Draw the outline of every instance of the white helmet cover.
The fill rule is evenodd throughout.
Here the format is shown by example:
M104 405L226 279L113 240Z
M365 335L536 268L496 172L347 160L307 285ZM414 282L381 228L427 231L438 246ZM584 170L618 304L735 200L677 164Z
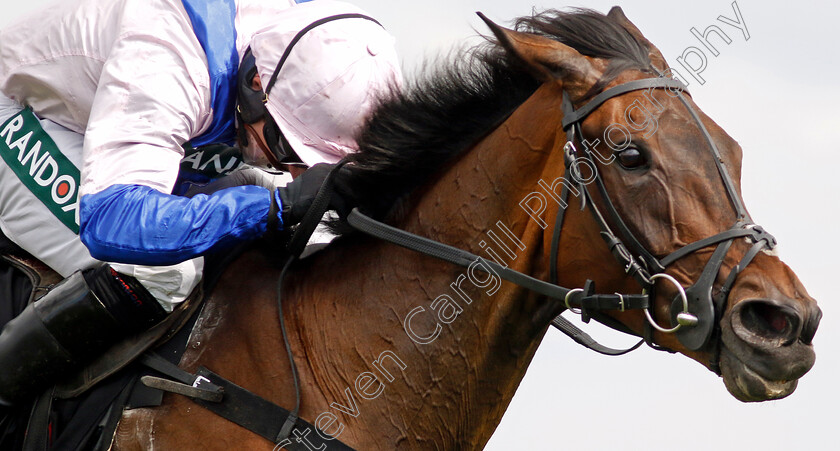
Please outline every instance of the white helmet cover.
M296 43L291 42L301 31L319 20L336 15L366 13L354 5L334 0L321 0L299 4L284 11L273 25L255 33L251 41L251 49L256 61L257 70L265 89L289 45L294 45L279 71L277 78L269 91L267 108L291 146L305 164L311 166L318 163L335 163L347 154L357 150L355 135L366 119L378 96L401 85L402 77L392 35L376 22L363 18L348 18L330 21L315 27L300 36Z

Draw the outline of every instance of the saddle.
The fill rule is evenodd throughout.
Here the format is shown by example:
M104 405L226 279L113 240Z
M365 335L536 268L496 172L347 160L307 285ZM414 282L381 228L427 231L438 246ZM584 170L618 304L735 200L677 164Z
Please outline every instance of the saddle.
M56 387L55 395L59 398L66 399L76 397L133 361L142 353L157 344L165 343L177 333L196 312L204 297L204 284L199 284L187 300L161 322L145 332L128 338L114 345L97 359ZM5 246L0 257L9 264L28 276L33 287L28 303L33 302L48 291L51 286L61 281L62 277L42 262L17 246Z
M66 440L55 432L52 423L60 417L67 430L77 429L110 433L97 424L103 420L100 413L110 411L114 418L110 421L115 428L120 413L132 396L140 399L139 405L155 405L160 403L163 394L134 383L141 375L136 364L133 368L126 368L146 352L167 343L180 332L183 337L174 344L169 344L167 355L176 365L184 349L192 327L191 318L195 319L207 291L208 284L200 284L186 300L161 322L148 330L115 344L101 356L64 380L37 400L28 415L28 419L18 418L19 429L25 427L27 439L21 444L23 450L45 450L59 442L67 442L68 449L97 449L93 442L105 443L95 439L92 434L73 434ZM32 288L27 304L31 303L47 293L52 286L63 279L59 274L0 234L0 259L26 276L30 281ZM121 405L111 409L115 393L124 393Z

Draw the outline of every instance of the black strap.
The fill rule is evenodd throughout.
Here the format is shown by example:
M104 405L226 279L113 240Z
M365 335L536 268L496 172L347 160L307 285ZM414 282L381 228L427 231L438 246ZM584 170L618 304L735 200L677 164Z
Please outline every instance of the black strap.
M139 362L146 366L172 378L184 384L191 385L195 382L197 376L182 369L175 364L165 359L154 352L151 351L144 354L139 358Z
M641 340L631 347L626 349L614 349L601 344L585 332L566 319L562 315L558 315L550 324L577 343L591 350L604 355L613 356L618 356L626 354L640 347L645 341ZM565 218L565 212L569 205L568 201L571 190L567 184L563 184L560 198L562 202L555 221L550 252L549 263L550 273L549 277L552 284L556 284L558 279L557 263L559 256L559 244L561 233ZM569 164L570 160L566 157L566 174L569 174ZM585 197L582 198L581 210L585 205ZM592 309L592 304L587 304L584 308ZM601 318L595 317L596 321L603 322ZM571 298L569 304L573 303Z
M558 279L558 272L557 263L559 256L559 245L561 233L565 218L565 211L568 206L570 191L568 184L563 184L563 188L560 197L561 201L555 222L550 250L549 263L549 280L551 284L556 284ZM568 163L566 166L566 174L570 173Z
M734 283L738 276L743 270L755 257L762 250L767 246L765 242L759 241L754 244L742 258L742 260L735 266L731 269L730 273L722 286L721 291L722 299L725 299L734 284Z
M201 388L194 386L173 381L169 379L146 375L139 378L143 384L147 387L163 391L182 395L191 398L204 400L214 402L222 402L224 395L223 391L217 387L214 389Z
M284 447L292 451L304 451L309 449L298 435L306 434L307 439L314 444L327 443L329 450L353 450L338 440L326 441L320 438L314 426L285 409L246 390L203 367L196 374L192 374L154 353L147 353L139 361L145 365L186 385L194 386L199 390L221 393L225 396L210 400L192 396L188 393L175 390L172 391L183 395L210 411L243 427L275 443L294 435ZM286 435L278 439L287 427ZM287 426L291 417L292 427ZM293 434L296 429L299 434ZM304 433L308 429L310 433Z
M291 266L297 259L297 254L292 254L289 258L284 266L278 279L277 290L277 295L278 313L280 324L282 337L292 373L296 400L294 409L286 418L280 429L274 437L272 441L279 442L286 440L292 432L293 427L298 420L301 402L301 392L298 372L289 340L283 312L282 299L283 286L287 272ZM307 216L313 211L319 202L317 198L306 215ZM324 191L324 186L331 182L329 177L322 186L321 190ZM319 191L318 197L321 197L321 192ZM311 230L307 235L311 235Z
M331 169L318 191L314 200L298 225L287 247L291 255L291 259L295 259L300 256L313 233L320 223L323 216L329 208L329 204L333 189L334 182L334 178L340 170L347 162L347 160L342 160Z
M149 352L140 357L139 362L156 371L167 376L175 381L168 379L145 375L140 378L143 385L159 390L178 394L192 398L202 399L214 402L219 402L223 399L224 393L223 389L206 381L201 381L198 376L185 371L180 368L175 364L153 352Z
M129 401L129 399L132 395L136 380L133 376L114 400L106 414L101 421L99 428L101 432L92 450L99 451L111 450L116 430L122 418L122 414ZM62 448L55 447L57 450Z
M600 344L589 335L564 318L560 315L554 318L551 324L572 339L572 340L585 347L601 354L612 356L618 356L626 354L636 349L644 343L644 340L641 340L631 347L623 350L610 348Z
M681 248L665 257L661 260L662 266L667 266L691 253L703 248L728 240L740 237L749 236L755 236L756 232L750 228L746 228L736 225L735 227L710 237L696 241Z
M413 234L393 227L375 220L361 213L355 207L348 216L347 220L350 225L361 232L392 243L463 267L468 267L477 261L483 265L475 267L486 273L488 269L503 279L553 299L564 299L570 290L560 286L548 283L505 267L493 261L489 261L466 251Z
M569 307L576 308L580 308L584 310L611 310L620 311L646 309L650 307L650 300L648 295L638 294L627 295L617 294L594 294L586 296L578 296L579 293L575 293L569 296Z
M308 451L326 446L326 450L353 451L351 447L337 439L325 440L324 436L329 437L322 431L318 431L315 426L300 418L296 418L289 438L284 441L277 441L286 419L293 415L289 411L242 388L207 369L202 367L197 373L200 377L208 379L211 383L223 387L225 394L224 401L216 403L193 399L193 401L206 409L247 429L278 445L277 449L282 447L291 451Z
M594 97L581 108L564 115L562 122L563 130L567 129L570 125L581 121L607 100L625 93L648 88L673 88L679 92L684 91L688 88L678 80L670 78L645 78L647 79L636 80L625 83L606 90L600 93Z
M27 427L24 441L21 451L45 451L49 450L51 443L50 424L55 388L50 388L41 394L37 399L32 408Z
M295 406L274 438L274 442L281 442L287 439L291 433L299 415L301 400L301 392L298 373L294 357L288 337L284 316L282 301L283 286L287 272L302 253L310 238L328 209L333 190L334 178L348 160L342 160L331 169L318 191L315 198L299 224L288 245L289 257L282 270L277 283L277 299L278 313L282 336L292 372L296 402Z
M614 204L607 190L602 177L598 174L595 179L595 183L601 196L605 203L610 217L618 228L620 235L629 242L629 246L636 252L641 255L651 272L657 273L664 272L665 268L647 249L630 229L624 221ZM647 271L639 266L637 262L632 257L628 263L618 260L623 264L629 265L629 269L634 270L636 275L634 278L639 282L642 287L647 287L651 285L650 277ZM616 235L612 233L598 210L597 206L593 201L591 211L597 212L596 218L601 222L602 230L610 234L621 247L627 248L622 241L618 239Z
M708 143L713 153L713 158L731 202L735 210L738 221L752 222L750 217L743 204L737 191L730 175L724 164L720 153L714 141L696 111L691 106L682 94L677 94L680 100L688 110L690 114Z
M664 271L664 267L641 243L625 223L615 207L599 173L595 169L594 180L612 221L618 227L620 235L629 242L631 248L641 256L646 264L647 268L641 266L632 255L621 239L613 232L597 205L592 201L590 211L602 231L602 236L610 247L611 252L625 268L626 273L630 275L643 287L650 287L652 283L648 271L656 273ZM568 169L574 164L577 157L574 143L576 134L583 138L580 122L573 122L565 125L567 138L567 147L565 151L566 173L571 174L571 178L575 180L575 174ZM614 91L616 95L648 87L662 87L672 85L667 79L659 79L658 78L639 80L620 85L607 91ZM575 117L581 110L575 111L572 101L568 93L564 92L561 105L564 117ZM579 183L582 194L581 199L592 198L587 183ZM595 160L592 154L595 150L584 147L590 162ZM591 101L604 102L597 97Z
M557 285L544 282L527 275L514 271L470 253L384 224L366 216L354 208L346 220L350 225L361 232L406 248L467 268L476 261L480 261L501 278L553 299L565 299L571 290ZM644 309L649 307L649 295L597 295L585 291L572 293L569 297L569 307L581 307L583 311ZM617 350L601 345L585 333L558 315L551 324L578 343L595 351L607 355L622 355L639 347L643 340L628 350ZM556 250L553 255L552 262L556 261ZM487 271L479 266L482 271Z

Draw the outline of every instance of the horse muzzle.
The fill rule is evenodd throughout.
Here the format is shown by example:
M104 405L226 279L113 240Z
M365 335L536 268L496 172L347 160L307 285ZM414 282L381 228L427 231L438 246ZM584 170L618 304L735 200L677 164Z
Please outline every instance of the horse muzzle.
M784 398L794 391L798 380L811 369L815 361L815 354L811 343L821 318L821 312L814 302L803 304L791 299L748 299L738 302L721 320L722 341L720 358L721 372L728 391L740 401L753 402Z

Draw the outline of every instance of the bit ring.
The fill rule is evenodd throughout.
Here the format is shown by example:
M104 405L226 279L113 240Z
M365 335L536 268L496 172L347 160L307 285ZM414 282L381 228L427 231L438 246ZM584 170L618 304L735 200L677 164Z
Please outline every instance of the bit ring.
M683 311L680 313L689 313L688 308L688 300L684 289L678 281L673 277L664 273L651 275L651 279L655 284L655 280L659 278L663 278L671 282L678 289L683 305ZM650 307L643 310L650 325L660 332L665 333L674 333L682 327L682 324L678 323L675 327L668 329L669 328L664 328L658 325L650 312ZM641 294L647 294L647 290L643 289Z

